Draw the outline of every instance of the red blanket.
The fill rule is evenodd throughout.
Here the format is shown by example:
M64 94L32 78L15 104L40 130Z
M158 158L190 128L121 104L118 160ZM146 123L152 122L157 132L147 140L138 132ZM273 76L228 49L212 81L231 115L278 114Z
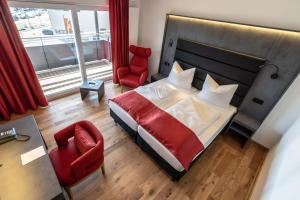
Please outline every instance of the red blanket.
M156 107L153 103L136 92L132 90L124 93L113 98L110 100L116 103L122 108L137 122L139 122L140 119Z
M111 99L131 115L138 123L170 151L178 160L187 171L191 163L196 155L204 149L203 145L197 137L191 130L168 113L162 110L156 106L150 101L145 98L134 91L130 91Z

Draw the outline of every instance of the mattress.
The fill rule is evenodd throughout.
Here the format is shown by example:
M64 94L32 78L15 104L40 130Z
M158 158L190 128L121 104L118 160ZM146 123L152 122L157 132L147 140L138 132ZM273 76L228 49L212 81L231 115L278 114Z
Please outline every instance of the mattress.
M161 109L164 110L173 105L179 101L192 94L196 92L197 90L196 88L192 88L188 90L177 87L172 84L166 79L162 79L160 80L155 82L144 86L141 86L135 89L135 91L149 100L155 105ZM109 101L109 106L112 111L125 123L133 130L136 131L138 130L138 125L136 121L123 109L117 104L112 101Z
M203 126L195 127L192 128L189 126L197 136L204 146L204 149L207 148L216 137L224 128L228 123L233 115L235 114L237 109L233 106L229 106L227 109L223 108L209 104L203 101L209 108L213 112L218 113L217 118L215 114L207 118L209 124L207 127ZM138 126L138 133L141 138L155 151L178 172L181 172L185 169L172 153L141 126ZM201 153L200 151L194 158L195 160ZM172 110L172 107L171 107L165 111L171 112L169 111ZM199 128L199 131L196 131L195 128ZM193 97L187 97L190 98L195 98Z

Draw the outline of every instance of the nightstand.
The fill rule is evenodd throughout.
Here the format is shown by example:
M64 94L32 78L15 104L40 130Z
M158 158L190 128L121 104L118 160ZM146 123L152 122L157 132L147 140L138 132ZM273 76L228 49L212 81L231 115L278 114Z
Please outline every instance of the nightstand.
M101 98L104 94L104 81L100 80L91 81L85 80L80 87L80 92L82 100L88 95L89 91L94 91L98 93L98 100L100 103Z
M152 75L151 78L151 82L154 82L160 80L164 78L166 78L166 76L159 73Z
M241 112L238 112L233 118L228 128L229 131L233 132L238 134L244 138L244 143L243 141L242 147L244 147L247 142L253 135L260 125L261 124L260 122Z

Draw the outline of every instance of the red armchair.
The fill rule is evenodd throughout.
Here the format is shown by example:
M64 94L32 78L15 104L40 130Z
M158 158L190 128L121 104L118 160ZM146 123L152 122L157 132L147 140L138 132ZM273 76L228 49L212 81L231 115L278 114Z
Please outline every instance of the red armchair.
M101 166L102 172L105 175L104 166L104 157L103 153L104 149L104 142L103 137L99 130L89 121L80 121L65 128L54 135L54 137L58 146L51 151L49 155L60 184L65 187L68 193L70 198L72 198L70 187L71 187L95 171Z
M135 88L142 85L146 82L148 75L148 58L151 54L151 49L149 48L145 48L139 47L132 45L130 45L129 49L130 51L133 55L132 59L131 59L129 67L122 67L118 69L118 75L119 81L121 86L126 86L131 88Z

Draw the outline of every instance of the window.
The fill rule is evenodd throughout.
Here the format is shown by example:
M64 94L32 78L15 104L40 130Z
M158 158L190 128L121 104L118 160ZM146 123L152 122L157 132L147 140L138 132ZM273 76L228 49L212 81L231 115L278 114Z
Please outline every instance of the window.
M33 64L42 87L46 96L51 98L68 92L73 91L79 87L83 79L89 79L93 80L98 79L111 79L112 73L110 47L110 38L109 19L107 11L85 10L78 12L71 9L66 9L66 5L63 9L41 8L40 3L37 9L31 4L27 7L11 7L11 12L16 25L19 31L22 40L28 54ZM83 62L80 62L80 56L78 56L78 49L82 47ZM72 20L72 15L78 18L79 27L74 24ZM80 38L79 47L76 46L76 37ZM75 34L79 31L75 29L80 29L80 36Z
M110 41L110 37L109 16L108 11L99 11L85 10L81 10L78 14L79 24L81 36L81 40L83 48L84 58L85 65L87 66L87 78L90 80L99 79L106 79L111 77L111 56ZM97 67L100 65L102 67Z

